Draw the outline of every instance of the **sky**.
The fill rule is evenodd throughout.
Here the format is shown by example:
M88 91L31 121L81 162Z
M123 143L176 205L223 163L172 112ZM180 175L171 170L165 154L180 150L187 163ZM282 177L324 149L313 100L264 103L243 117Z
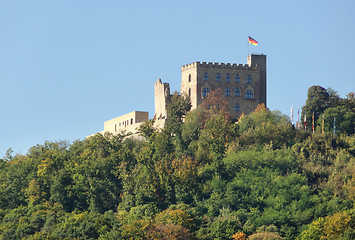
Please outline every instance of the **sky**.
M31 147L50 141L66 141L70 143L102 130L105 121L133 111L148 111L152 118L154 114L154 84L158 78L170 83L171 91L180 90L181 66L195 61L246 64L248 52L248 34L260 43L256 46L250 45L250 53L267 55L267 107L271 110L277 110L289 116L292 103L296 111L305 105L308 88L314 85L333 88L342 97L355 90L354 66L355 48L355 26L355 0L326 1L313 1L255 0L251 1L229 0L214 1L206 0L187 1L145 0L122 1L118 0L70 0L52 1L26 0L10 1L0 0L0 159L10 147L17 154L26 154Z

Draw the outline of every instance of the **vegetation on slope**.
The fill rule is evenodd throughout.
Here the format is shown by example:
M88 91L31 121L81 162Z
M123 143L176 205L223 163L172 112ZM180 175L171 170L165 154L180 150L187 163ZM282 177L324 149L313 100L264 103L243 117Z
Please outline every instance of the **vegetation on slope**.
M62 142L49 142L32 147L26 155L13 156L9 153L4 159L0 159L0 239L297 239L355 239L355 138L354 134L355 112L354 95L349 94L344 100L340 98L333 92L314 85L309 91L304 113L317 112L315 133L294 129L287 117L275 111L270 111L261 105L250 115L242 117L234 124L223 110L225 101L212 92L208 103L190 112L188 99L175 97L169 109L169 118L164 129L154 130L152 120L142 124L140 131L147 141L135 140L124 135L98 134L87 139L69 144ZM338 119L336 132L333 136L333 120L322 130L321 114Z

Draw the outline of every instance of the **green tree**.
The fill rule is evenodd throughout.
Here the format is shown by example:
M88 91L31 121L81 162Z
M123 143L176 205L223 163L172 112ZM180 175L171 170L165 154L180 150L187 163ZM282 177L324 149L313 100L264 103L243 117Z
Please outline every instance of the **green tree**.
M336 133L340 134L344 134L351 135L355 133L355 103L350 99L342 99L338 101L340 103L336 106L330 107L324 110L324 130L328 132L333 132L335 123L335 127ZM319 128L322 126L323 122L323 117L318 119L318 124Z
M201 161L208 162L212 160L221 160L225 155L226 150L230 141L231 141L234 136L234 130L233 126L230 122L230 119L225 116L221 111L220 113L215 115L206 122L204 129L201 130L197 155L197 158Z
M317 220L312 222L308 227L308 228L301 233L300 238L302 240L308 240L343 239L355 239L355 219L354 210L349 211L339 212L331 216L328 216L324 218L320 218Z
M302 107L302 117L300 118L304 119L305 114L306 116L307 122L307 126L312 126L312 116L314 112L314 122L317 123L317 121L320 116L328 106L329 104L330 99L329 94L326 89L320 86L311 86L308 90L307 96L306 105Z
M239 137L237 140L241 146L263 146L266 144L270 145L272 149L278 149L286 146L287 147L292 146L296 134L291 124L286 116L277 111L271 111L267 109L264 104L260 104L255 111L247 116L243 116L239 119L238 124Z

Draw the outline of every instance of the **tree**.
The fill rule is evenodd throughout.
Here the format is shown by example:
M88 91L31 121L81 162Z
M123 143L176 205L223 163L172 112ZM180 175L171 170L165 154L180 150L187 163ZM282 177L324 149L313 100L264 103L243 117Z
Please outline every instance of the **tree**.
M349 93L345 99L340 98L336 91L330 88L327 90L320 86L313 86L309 88L307 97L306 104L303 108L302 115L302 120L306 114L307 122L307 126L311 129L313 122L313 113L314 115L315 130L320 132L324 130L329 132L333 132L334 124L335 124L336 133L342 134L342 133L350 135L355 133L355 108L354 93Z
M354 208L353 210L335 213L334 215L323 218L319 218L318 220L312 222L308 227L308 228L301 233L300 238L302 240L308 240L343 239L355 239L355 213Z
M232 236L233 238L233 240L247 240L246 236L247 235L242 232L238 232L236 233Z
M354 97L350 92L345 99L339 99L335 102L338 104L331 104L330 108L325 109L323 114L324 118L324 130L329 132L333 132L335 124L335 129L336 133L340 134L344 134L351 135L355 133L355 104ZM318 118L318 126L322 126L323 122L323 118Z
M268 143L273 149L279 149L285 146L289 147L293 144L295 136L295 131L291 124L286 116L277 111L271 111L266 108L264 104L259 104L255 111L250 114L246 116L242 116L239 120L237 124L238 126L239 136L238 140L241 146L255 145L259 146L263 146Z
M187 113L191 108L190 98L186 95L179 96L176 92L172 97L170 105L168 107L168 117L163 131L172 136L173 136L173 142L176 147L175 152L178 155L183 155L187 147L182 137L183 120Z
M149 120L144 122L139 126L138 131L138 132L148 140L152 137L153 137L155 132L156 132L156 128L155 130L153 126L154 124L154 120Z
M228 148L228 144L234 136L233 126L230 122L230 119L225 116L222 112L214 115L212 118L208 119L203 130L202 129L199 141L199 146L197 154L200 160L204 159L203 161L207 162L213 160L221 160L225 155L226 149Z
M155 224L151 226L147 229L146 237L148 237L145 239L168 240L191 240L195 239L192 233L191 233L185 228L181 226L169 223L164 225L160 224Z
M326 89L320 86L311 86L308 90L307 96L306 105L302 107L302 117L300 118L304 119L305 114L306 116L307 122L307 126L312 126L312 117L314 112L314 122L316 123L319 117L328 106L330 101L329 94Z
M278 233L272 232L261 232L253 234L248 237L248 240L283 240L286 238L281 237Z
M172 161L174 184L175 182L175 188L177 200L189 203L193 201L194 194L198 191L198 166L197 161L192 159L191 157L183 156L183 157L175 159Z
M181 135L181 128L183 121L184 115L185 117L187 113L191 108L190 98L189 97L185 95L179 96L178 93L174 93L174 94L171 99L171 102L168 107L168 119L167 117L165 128L172 134Z
M214 116L216 114L223 114L227 119L230 117L228 111L227 113L228 106L228 102L225 98L224 93L223 95L222 89L218 89L210 92L207 97L203 102L201 106L202 106L203 111L200 111L200 118L204 124L209 118L210 118Z

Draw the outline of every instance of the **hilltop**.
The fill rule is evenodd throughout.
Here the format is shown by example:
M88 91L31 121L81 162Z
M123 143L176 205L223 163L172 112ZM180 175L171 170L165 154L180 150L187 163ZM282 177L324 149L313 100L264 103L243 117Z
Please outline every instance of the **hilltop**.
M288 117L259 105L250 115L241 115L237 122L233 122L225 108L225 100L212 92L204 104L191 111L189 100L183 97L172 97L165 126L161 129L154 129L154 121L150 120L142 124L138 130L145 140L130 138L125 134L97 134L86 139L69 144L62 142L48 142L32 147L26 155L9 155L0 160L0 236L4 239L297 239L353 239L355 235L355 138L354 134L355 114L355 103L353 93L342 99L334 91L313 85L309 90L307 102L303 109L302 120L306 114L306 126L314 126L314 131L299 129L291 124Z

